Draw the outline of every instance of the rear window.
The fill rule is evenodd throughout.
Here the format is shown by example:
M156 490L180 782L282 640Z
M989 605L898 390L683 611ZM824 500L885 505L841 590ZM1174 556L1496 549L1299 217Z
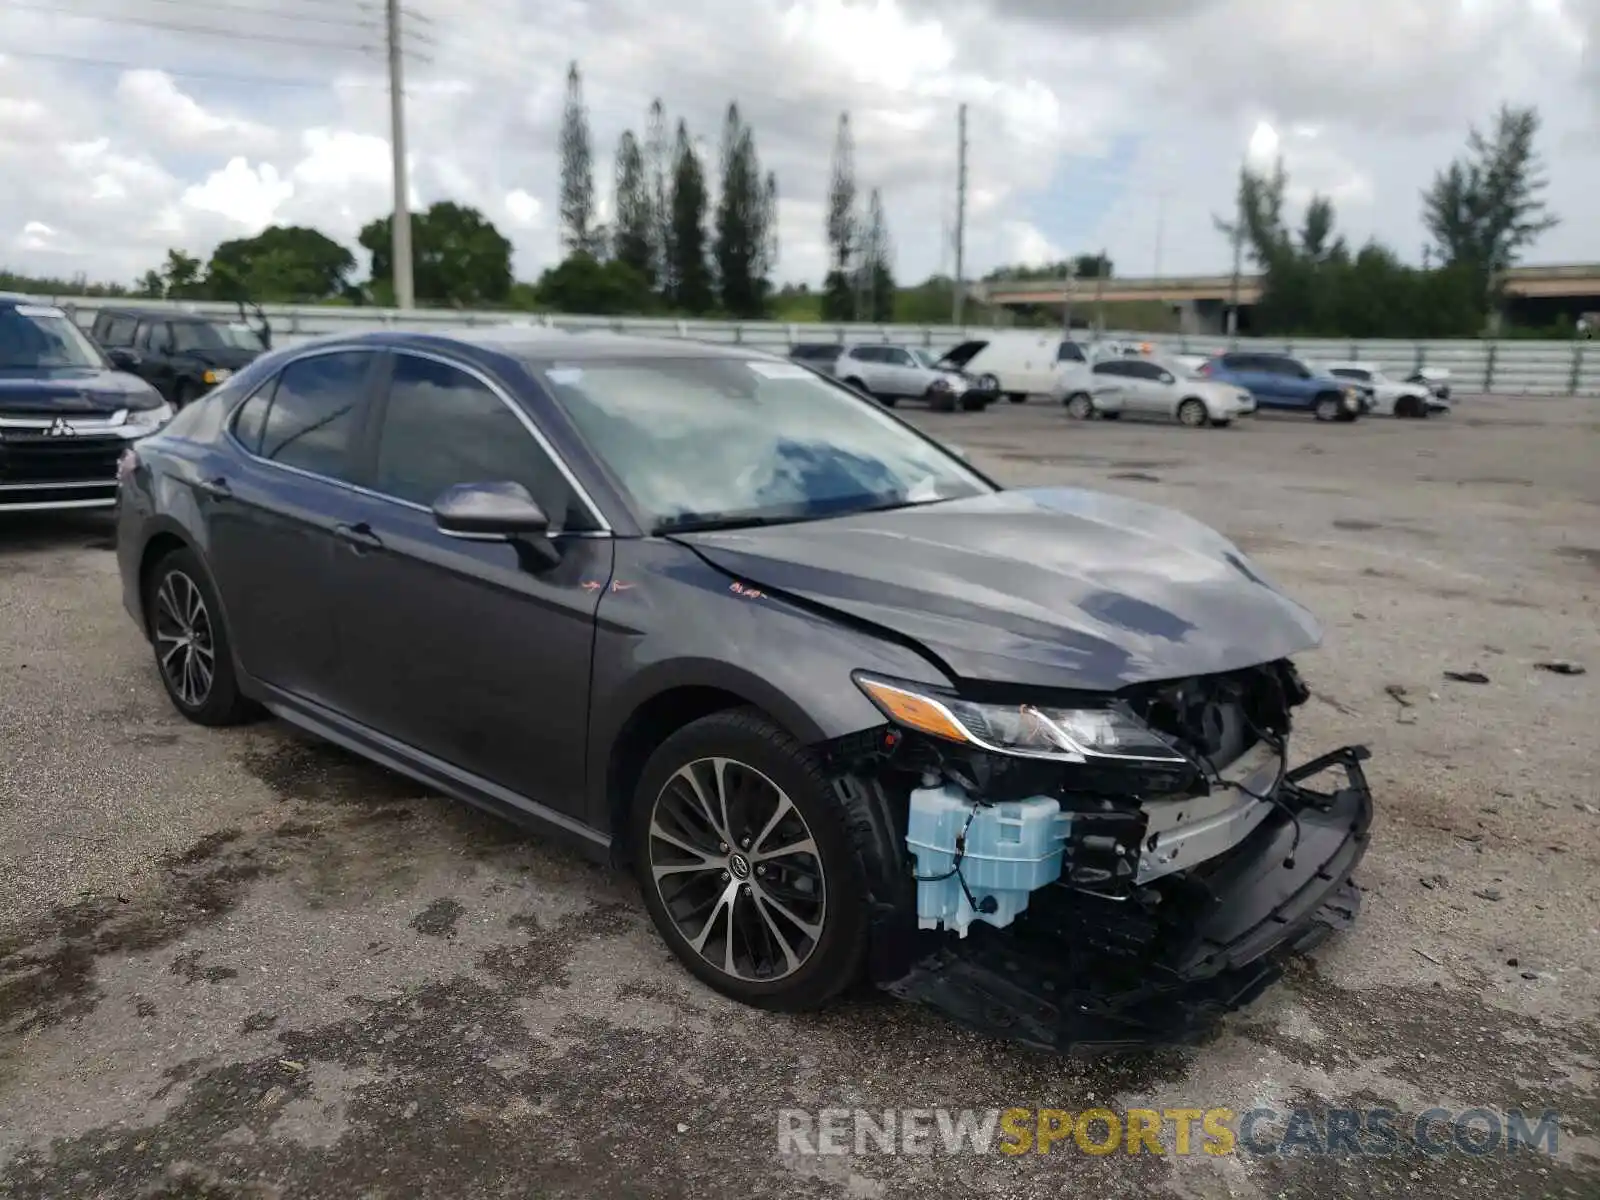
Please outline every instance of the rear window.
M836 359L840 354L842 347L835 345L812 344L810 345L797 345L791 349L790 354L791 358L818 361L826 361Z

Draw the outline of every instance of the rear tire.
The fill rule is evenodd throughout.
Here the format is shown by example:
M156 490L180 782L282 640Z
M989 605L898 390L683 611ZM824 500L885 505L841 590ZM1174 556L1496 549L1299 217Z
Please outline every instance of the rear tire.
M960 402L961 410L969 412L982 411L988 406L988 400L981 397L975 397L963 396Z
M1429 414L1426 404L1414 396L1403 396L1396 400L1394 411L1396 417L1408 419L1423 419Z
M1206 425L1208 418L1208 412L1204 403L1200 399L1190 398L1181 402L1176 412L1178 423L1191 428L1199 428Z
M1068 416L1076 420L1089 420L1095 415L1094 403L1088 393L1078 392L1067 397L1064 402Z
M670 736L649 758L635 794L630 820L635 866L647 909L665 941L689 971L715 991L758 1008L793 1011L821 1007L856 980L863 965L867 935L867 888L842 809L817 757L755 709L721 711L693 722ZM808 847L785 855L772 852L790 846Z
M171 701L180 714L195 724L216 727L239 724L256 715L256 707L239 692L229 636L219 601L207 573L197 556L187 548L171 551L152 567L145 582L144 607L148 636L155 654L158 671Z

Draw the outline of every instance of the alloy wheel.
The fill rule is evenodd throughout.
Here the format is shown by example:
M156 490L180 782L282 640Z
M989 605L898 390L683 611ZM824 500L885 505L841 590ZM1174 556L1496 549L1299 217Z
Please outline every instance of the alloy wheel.
M740 981L766 983L793 975L817 948L826 921L826 882L818 846L798 808L770 778L737 760L722 757L693 760L672 773L653 803L648 834L648 862L654 887L671 922L690 948L714 968Z
M1181 405L1177 414L1180 422L1184 425L1190 427L1199 427L1206 423L1207 411L1203 403L1193 400L1188 400Z
M1072 418L1080 420L1088 419L1093 413L1092 401L1085 395L1077 394L1070 399L1067 406L1068 413Z
M165 680L180 703L190 709L201 708L210 696L216 672L215 643L212 621L200 589L191 577L178 569L165 574L157 591L154 627L157 657Z

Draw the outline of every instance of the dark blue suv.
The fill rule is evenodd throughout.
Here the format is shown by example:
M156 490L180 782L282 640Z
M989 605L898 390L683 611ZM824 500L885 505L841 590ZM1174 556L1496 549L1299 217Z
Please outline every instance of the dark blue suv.
M129 444L158 430L172 415L172 409L151 385L136 376L114 370L103 354L63 310L25 296L0 293L0 512L110 507L116 502L118 462Z
M1318 421L1355 421L1370 405L1360 387L1285 354L1251 351L1233 351L1216 356L1199 368L1202 375L1246 389L1254 396L1259 408L1312 412Z

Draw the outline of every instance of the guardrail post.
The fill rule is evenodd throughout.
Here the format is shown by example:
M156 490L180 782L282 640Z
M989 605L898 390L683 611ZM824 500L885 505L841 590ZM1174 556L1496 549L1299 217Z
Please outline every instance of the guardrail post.
M1574 344L1568 392L1572 395L1578 394L1582 376L1582 369L1584 354L1584 341L1578 338Z
M1488 393L1492 391L1497 355L1497 342L1489 341L1487 350L1482 387L1483 392Z
M734 341L737 345L743 342L743 323L735 322L733 326Z
M1426 346L1420 341L1414 344L1414 361L1413 372L1419 372L1426 366Z

